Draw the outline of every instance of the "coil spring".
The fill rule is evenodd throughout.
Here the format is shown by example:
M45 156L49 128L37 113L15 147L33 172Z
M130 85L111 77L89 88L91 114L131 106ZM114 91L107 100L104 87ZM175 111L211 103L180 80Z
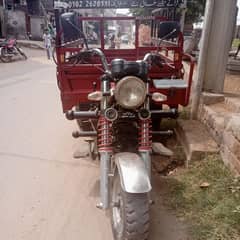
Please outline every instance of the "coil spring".
M151 119L146 119L148 120L141 120L140 123L139 140L139 151L150 151L152 148L152 123Z
M98 145L99 151L104 151L104 152L108 151L112 151L112 123L109 121L103 116L102 115L99 119L98 124Z

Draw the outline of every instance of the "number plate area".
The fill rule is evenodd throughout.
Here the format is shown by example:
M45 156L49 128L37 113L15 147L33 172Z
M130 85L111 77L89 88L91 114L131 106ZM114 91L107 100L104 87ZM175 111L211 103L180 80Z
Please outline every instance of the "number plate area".
M183 0L68 0L70 1L63 0L68 3L70 9L81 9L102 8L150 8L156 8L175 7L179 7L180 4L182 4Z

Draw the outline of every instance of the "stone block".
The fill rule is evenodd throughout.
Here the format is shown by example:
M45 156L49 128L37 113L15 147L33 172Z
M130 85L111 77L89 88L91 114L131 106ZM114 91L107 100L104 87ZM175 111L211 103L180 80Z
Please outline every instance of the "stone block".
M224 102L225 98L223 94L218 94L206 92L203 92L201 98L202 105L203 104L208 105L215 104L220 102Z
M219 149L217 144L214 140L209 133L209 132L201 122L192 120L178 120L177 123L176 133L179 141L183 146L187 158L187 162L195 160L199 160L203 158L207 155L214 154L219 152Z
M213 109L209 106L203 105L201 115L199 116L200 120L207 128L218 144L220 144L222 140L222 134L224 130L226 123L226 119Z
M226 130L232 132L233 136L236 138L237 138L238 141L240 141L240 114L235 114L234 117L233 115L227 125Z
M240 162L240 141L239 141L233 136L232 132L226 131L224 131L223 138L223 140L222 145L227 147L232 153L233 154L239 159Z
M225 104L229 110L236 113L240 113L240 98L238 97L226 97L225 100Z
M230 150L226 145L223 145L220 152L221 154L221 156L224 162L230 169L233 173L239 176L240 176L240 161Z

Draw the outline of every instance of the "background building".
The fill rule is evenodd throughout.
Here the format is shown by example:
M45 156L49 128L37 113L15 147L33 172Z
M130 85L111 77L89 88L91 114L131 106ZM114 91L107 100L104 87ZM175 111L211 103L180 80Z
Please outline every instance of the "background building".
M44 27L51 18L53 14L54 5L53 0L0 0L0 33L1 37L9 37L11 36L20 39L26 39L30 38L38 40L42 39L43 29Z

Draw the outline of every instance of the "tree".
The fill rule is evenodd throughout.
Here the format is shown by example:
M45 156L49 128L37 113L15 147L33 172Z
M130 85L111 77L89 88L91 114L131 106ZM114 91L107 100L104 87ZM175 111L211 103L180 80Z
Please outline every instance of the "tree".
M188 0L187 3L186 22L186 23L191 24L195 22L199 22L204 14L205 8L206 0ZM133 15L134 16L150 16L153 9L141 8L138 9L130 9L130 11ZM177 10L177 14L176 15L177 19L180 19L181 14L181 10L179 9L180 11Z
M187 7L186 18L185 22L189 24L195 23L196 22L200 22L202 18L204 15L205 8L206 2L206 0L188 0L187 3Z

